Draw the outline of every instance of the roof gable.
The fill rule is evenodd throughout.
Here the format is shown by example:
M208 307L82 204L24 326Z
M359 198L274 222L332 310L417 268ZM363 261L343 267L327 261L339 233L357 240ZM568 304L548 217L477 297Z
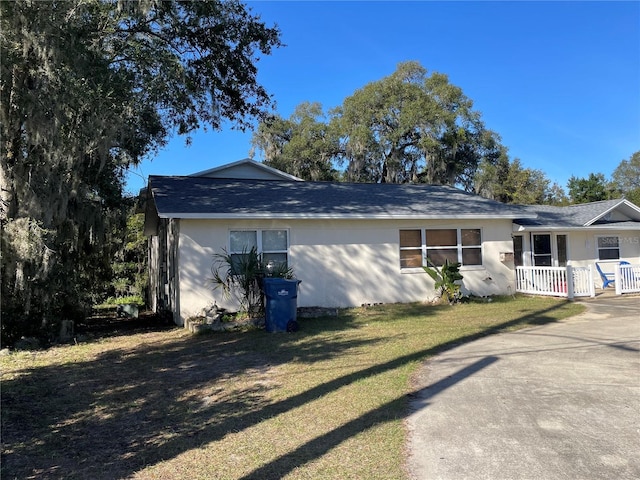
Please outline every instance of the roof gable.
M206 170L189 175L191 177L224 178L247 179L274 180L282 180L303 181L302 179L268 166L262 163L261 163L248 158Z
M640 208L625 199L616 199L561 207L538 205L526 206L528 211L537 214L537 218L523 217L513 222L521 226L521 230L534 229L572 229L594 227L612 226L630 228L640 228Z
M621 199L616 204L611 206L585 224L586 226L595 224L612 223L630 221L636 221L640 222L640 208L629 201L625 199Z

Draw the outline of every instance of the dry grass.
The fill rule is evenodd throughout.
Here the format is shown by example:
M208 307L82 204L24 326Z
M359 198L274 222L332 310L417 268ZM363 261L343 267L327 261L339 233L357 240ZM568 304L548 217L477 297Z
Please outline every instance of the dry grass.
M261 331L192 336L180 329L128 333L38 352L18 352L2 357L2 479L283 479L404 479L405 435L403 424L411 391L411 378L424 359L459 342L496 331L553 321L578 313L582 306L553 299L519 297L486 303L454 306L396 305L346 311L336 318L301 320L302 330L294 334L268 334Z

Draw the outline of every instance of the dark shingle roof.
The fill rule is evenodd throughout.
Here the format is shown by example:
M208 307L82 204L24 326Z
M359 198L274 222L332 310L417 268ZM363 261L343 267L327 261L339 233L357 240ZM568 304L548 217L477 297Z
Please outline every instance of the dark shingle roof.
M535 205L525 206L526 210L531 213L537 214L537 217L527 216L515 220L514 223L527 227L548 228L577 228L592 225L601 225L605 223L609 225L614 225L617 227L626 227L633 226L638 227L638 223L633 221L623 222L606 222L598 223L596 219L608 212L617 207L630 212L629 208L622 199L616 199L603 201L559 207L555 206Z
M452 187L418 184L378 184L281 181L187 177L151 176L149 182L159 217L169 218L399 218L515 218L525 216L526 212L522 207L504 204L467 193Z

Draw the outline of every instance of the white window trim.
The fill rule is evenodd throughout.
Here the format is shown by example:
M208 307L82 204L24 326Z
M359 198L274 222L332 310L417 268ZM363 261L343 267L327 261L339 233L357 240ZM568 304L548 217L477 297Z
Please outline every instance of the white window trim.
M460 270L481 270L485 269L484 262L484 243L483 241L484 235L482 227L448 227L426 228L408 228L400 228L397 232L404 231L420 230L421 234L421 247L401 247L399 244L398 252L412 250L420 250L423 265L420 267L400 267L401 272L406 273L417 273L424 272L422 266L426 266L426 255L428 250L449 249L457 248L458 261L460 264ZM426 244L426 230L456 230L456 237L457 245L434 247L428 247ZM481 264L465 265L462 262L462 254L464 248L480 248ZM480 245L462 245L462 230L480 230ZM397 258L401 264L400 258Z
M229 254L242 254L242 251L235 251L231 249L231 232L256 232L256 236L257 250L258 254L269 253L282 253L287 254L287 258L289 258L290 241L290 234L289 229L283 228L235 228L228 230L228 250ZM287 241L286 250L272 250L264 251L262 243L262 231L285 231L287 234Z
M620 235L610 234L606 235L595 235L595 255L596 261L601 262L611 262L615 263L619 262L622 258L622 244ZM599 247L599 238L611 238L613 237L618 239L618 247ZM600 252L602 249L607 250L611 250L618 249L618 259L600 259Z
M552 266L557 268L559 265L559 254L557 241L559 236L563 235L566 236L566 246L567 264L571 264L571 245L569 233L564 231L555 232L549 231L536 231L527 236L523 236L523 262L524 266L534 266L535 262L534 244L533 235L550 235L551 248Z

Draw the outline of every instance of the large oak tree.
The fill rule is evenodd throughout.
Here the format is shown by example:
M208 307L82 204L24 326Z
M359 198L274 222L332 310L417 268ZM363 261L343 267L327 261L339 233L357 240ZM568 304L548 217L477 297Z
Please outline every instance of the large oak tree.
M458 185L469 190L478 165L484 159L495 160L499 154L499 138L484 126L479 112L473 110L473 102L456 86L450 83L446 75L435 72L430 74L417 61L398 64L398 69L389 76L366 85L344 100L343 104L336 109L333 120L343 140L344 148L343 159L347 162L346 173L347 180L397 183L412 182Z
M277 115L272 115L261 122L252 139L252 156L256 151L260 152L266 164L270 166L307 180L318 181L338 180L338 172L334 165L334 161L341 151L339 135L333 131L322 110L321 104L305 102L297 106L289 119L284 119Z
M474 182L474 188L475 192L485 197L511 204L539 205L543 204L554 205L566 205L569 201L561 186L557 182L552 182L542 170L537 169L525 168L519 159L510 160L505 149L496 163L482 162L478 169Z
M0 2L1 26L0 118L2 141L0 164L0 221L2 228L2 337L5 342L24 334L43 334L61 318L73 316L90 301L110 263L109 238L121 216L123 176L125 169L160 148L171 134L186 134L205 125L217 129L226 118L240 129L272 107L271 97L257 81L257 59L280 45L278 28L267 26L244 5L236 1L112 1L102 0L50 1L20 0Z
M341 105L330 111L327 120L318 104L302 104L288 120L275 116L262 124L254 136L253 142L263 154L265 163L311 180L321 172L323 176L332 176L337 168L342 170L342 180L359 182L388 182L393 183L420 182L455 185L471 190L476 171L481 161L496 162L501 152L500 138L483 125L480 113L473 109L472 101L456 86L451 84L445 74L430 73L417 62L404 62L390 75L366 85L345 99ZM314 169L304 169L300 165L313 163Z

